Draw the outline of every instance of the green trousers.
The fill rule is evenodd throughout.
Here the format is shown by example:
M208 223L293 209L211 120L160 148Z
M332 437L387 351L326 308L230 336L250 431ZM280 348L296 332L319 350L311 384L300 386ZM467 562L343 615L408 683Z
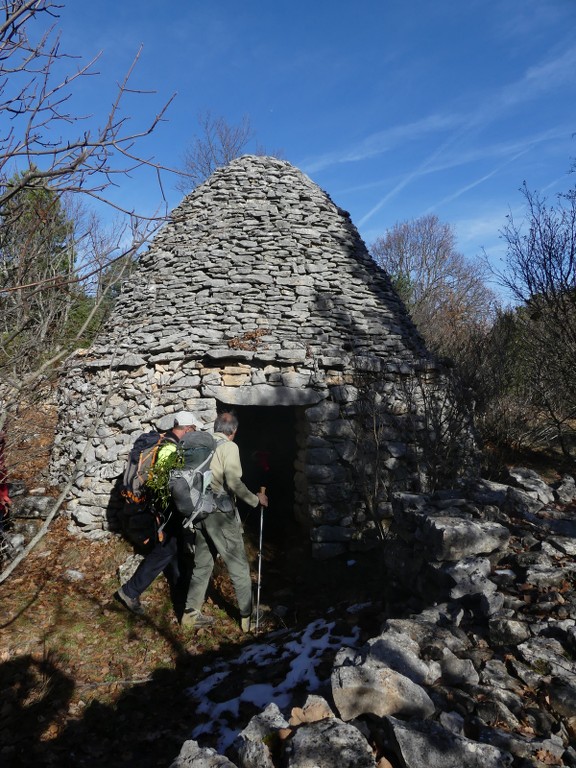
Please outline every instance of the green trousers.
M221 556L229 573L235 592L241 617L251 616L252 606L252 585L249 565L246 554L243 538L243 529L237 512L224 512L216 510L195 526L196 538L193 569L187 596L185 611L196 610L200 611L203 605L217 554Z

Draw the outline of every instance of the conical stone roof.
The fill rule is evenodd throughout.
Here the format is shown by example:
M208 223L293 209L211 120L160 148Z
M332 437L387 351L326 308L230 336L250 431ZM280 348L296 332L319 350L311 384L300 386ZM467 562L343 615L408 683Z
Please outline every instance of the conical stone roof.
M385 273L375 265L347 212L337 207L323 190L290 164L272 157L244 156L218 170L175 209L123 290L106 333L100 337L92 353L135 362L157 358L202 357L207 354L226 355L232 349L250 351L251 346L261 359L275 359L368 354L401 361L427 356L424 347Z

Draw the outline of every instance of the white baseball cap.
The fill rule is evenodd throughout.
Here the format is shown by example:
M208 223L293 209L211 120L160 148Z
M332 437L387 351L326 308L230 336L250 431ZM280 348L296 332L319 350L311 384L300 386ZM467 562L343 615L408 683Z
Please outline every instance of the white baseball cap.
M205 426L192 411L181 411L174 414L174 426L193 426L200 430L204 430Z

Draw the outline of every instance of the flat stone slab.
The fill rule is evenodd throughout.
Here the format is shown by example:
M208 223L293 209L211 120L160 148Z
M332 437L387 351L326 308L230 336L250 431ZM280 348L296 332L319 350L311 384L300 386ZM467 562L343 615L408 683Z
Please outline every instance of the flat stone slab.
M504 548L509 541L510 533L505 527L497 523L476 521L444 516L428 518L425 522L423 528L424 539L431 555L437 560L448 561L457 561L472 555L483 554L489 554L495 550Z
M371 668L367 666L343 666L334 670L332 676L332 692L335 704L342 719L348 721L365 714L372 714L380 717L393 714L406 716L429 717L435 712L434 704L424 689L405 676L391 669L385 668Z
M203 397L212 397L226 404L242 406L299 406L314 405L325 399L327 393L312 389L300 389L283 386L276 386L265 384L235 387L227 386L220 386L204 385L201 390Z
M455 734L432 722L406 723L388 716L385 721L393 749L403 768L475 768L504 768L512 763L512 755L491 745L483 744Z

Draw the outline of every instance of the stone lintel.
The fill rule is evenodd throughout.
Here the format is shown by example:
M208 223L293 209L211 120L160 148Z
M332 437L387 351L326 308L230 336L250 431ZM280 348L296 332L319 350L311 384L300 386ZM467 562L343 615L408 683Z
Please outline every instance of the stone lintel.
M257 384L257 385L234 387L206 385L202 387L202 396L207 397L213 397L224 403L232 405L261 406L302 406L315 405L326 397L326 393L309 388L299 389L282 386L274 386L267 384Z

